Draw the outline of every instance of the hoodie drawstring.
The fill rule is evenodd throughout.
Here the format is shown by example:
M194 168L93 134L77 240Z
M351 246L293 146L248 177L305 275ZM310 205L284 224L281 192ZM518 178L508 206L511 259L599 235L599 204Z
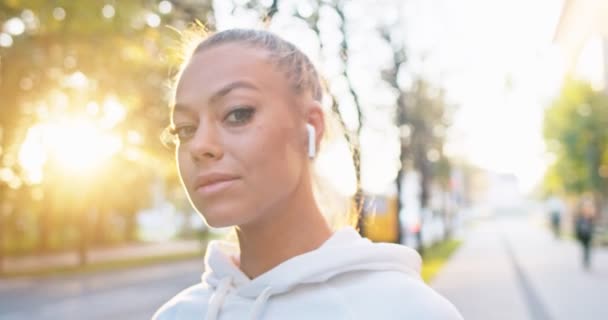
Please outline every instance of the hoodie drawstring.
M257 320L260 316L263 310L264 306L271 294L272 287L266 287L260 294L256 299L252 309L250 320Z
M209 307L207 311L206 320L216 320L218 315L224 299L227 293L231 286L232 279L229 277L224 277L220 282L216 290L212 296L210 300Z

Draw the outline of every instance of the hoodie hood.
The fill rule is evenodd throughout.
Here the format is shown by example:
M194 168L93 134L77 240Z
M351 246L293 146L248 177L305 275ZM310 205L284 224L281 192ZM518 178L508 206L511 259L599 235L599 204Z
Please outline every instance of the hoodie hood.
M397 271L420 279L421 259L417 252L405 246L385 243L373 243L369 240L360 236L353 227L346 227L334 233L322 246L317 249L290 259L252 280L247 277L239 268L235 262L239 257L239 247L235 244L223 241L213 241L209 244L205 259L205 271L202 276L202 281L208 285L214 292L209 304L207 319L212 320L216 319L223 302L225 296L229 290L233 289L237 295L255 300L251 318L256 320L262 311L266 302L271 296L287 292L299 285L305 284L322 283L336 276L355 271Z

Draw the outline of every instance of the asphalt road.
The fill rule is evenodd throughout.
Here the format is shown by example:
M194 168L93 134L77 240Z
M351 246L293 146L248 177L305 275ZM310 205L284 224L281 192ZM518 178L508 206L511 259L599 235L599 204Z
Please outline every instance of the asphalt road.
M181 290L198 282L203 269L203 259L172 263L125 270L39 279L0 279L0 320L35 319L41 320L54 319L111 319L116 320L149 319L161 305Z

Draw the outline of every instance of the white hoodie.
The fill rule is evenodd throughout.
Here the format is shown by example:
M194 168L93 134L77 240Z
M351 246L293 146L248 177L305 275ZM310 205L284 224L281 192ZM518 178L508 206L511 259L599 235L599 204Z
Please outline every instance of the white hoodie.
M400 245L372 242L360 236L353 228L347 227L337 232L318 249L292 258L252 280L243 273L235 263L239 255L237 245L221 241L213 241L209 244L205 260L206 269L202 276L202 282L183 291L159 309L153 319L158 320L178 320L203 319L211 320L228 319L399 319L449 320L462 318L453 305L430 288L420 279L421 258L414 250Z

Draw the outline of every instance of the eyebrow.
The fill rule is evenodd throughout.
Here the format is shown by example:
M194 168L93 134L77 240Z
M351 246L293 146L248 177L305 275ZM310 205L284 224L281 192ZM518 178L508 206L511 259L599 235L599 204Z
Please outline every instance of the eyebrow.
M211 96L208 100L212 103L223 97L227 95L232 91L236 89L247 89L257 91L261 90L252 83L244 80L238 80L240 81L235 81L228 84L218 90L213 94ZM194 111L186 105L182 104L176 103L173 108L173 113L191 113Z
M210 101L214 101L225 96L232 91L239 88L252 90L257 91L261 90L260 89L252 83L247 81L240 80L238 81L232 82L223 87L211 96Z

